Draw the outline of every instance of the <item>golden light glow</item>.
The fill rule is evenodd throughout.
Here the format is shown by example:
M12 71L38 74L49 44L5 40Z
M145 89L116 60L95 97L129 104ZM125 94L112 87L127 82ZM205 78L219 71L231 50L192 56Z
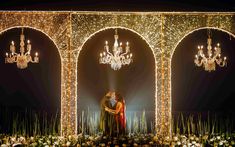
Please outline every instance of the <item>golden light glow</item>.
M166 136L171 135L171 61L175 49L182 39L196 30L209 27L215 29L222 30L234 36L235 30L233 23L235 13L219 12L97 12L77 12L65 11L61 12L51 11L0 11L0 33L12 28L26 27L41 31L45 34L53 41L57 48L61 58L61 135L77 134L77 102L79 102L79 98L77 98L77 92L79 92L79 85L77 85L77 63L80 51L82 50L85 42L98 32L111 28L117 28L129 30L135 33L145 40L151 49L155 60L155 112L156 130L158 135Z

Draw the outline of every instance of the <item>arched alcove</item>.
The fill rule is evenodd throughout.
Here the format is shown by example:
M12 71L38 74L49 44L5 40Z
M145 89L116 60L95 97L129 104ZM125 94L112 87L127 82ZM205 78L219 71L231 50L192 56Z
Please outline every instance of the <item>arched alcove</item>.
M200 28L192 32L183 38L176 48L172 57L171 63L172 73L172 110L173 114L180 112L185 112L193 114L201 113L202 114L207 115L208 112L216 113L218 115L223 116L228 115L234 119L234 107L233 107L235 91L233 87L235 80L234 76L235 72L235 52L234 48L235 44L235 40L233 35L225 31L214 28L210 28L212 35L212 47L214 47L218 41L221 45L222 51L221 50L222 56L227 56L228 60L227 67L220 67L216 66L216 71L209 72L205 71L203 67L197 67L194 62L195 55L197 52L197 45L204 45L204 53L207 54L207 32L208 28Z
M39 121L42 121L43 117L48 117L48 124L51 118L56 119L56 132L58 132L58 125L60 121L60 105L61 97L60 99L61 91L61 62L60 55L57 48L53 42L48 36L38 30L31 28L26 27L24 30L25 39L31 41L32 47L31 53L33 57L35 52L39 52L39 63L35 64L29 63L28 68L22 69L17 68L16 63L12 64L5 64L5 53L9 51L9 47L12 40L15 42L16 52L19 53L20 36L21 32L21 28L12 28L3 32L0 36L0 56L1 54L0 63L1 72L0 87L0 104L4 109L8 109L9 114L9 124L7 125L11 130L12 124L12 120L18 112L18 115L27 115L30 113L37 114L39 117ZM18 116L32 123L36 123L31 121L35 118L31 118L24 116ZM0 120L5 120L2 117Z
M106 29L97 33L93 36L83 45L82 49L79 54L78 61L78 113L81 113L81 110L86 110L88 106L91 110L100 111L100 102L102 98L109 90L113 90L119 92L126 99L127 115L131 112L141 112L146 111L146 118L149 126L150 126L150 122L154 123L155 111L155 60L152 52L150 48L146 42L139 36L133 32L129 30L118 28L119 41L125 43L127 40L130 44L130 50L133 54L133 62L129 65L123 66L120 70L116 71L111 69L110 65L99 64L99 53L103 51L105 41L108 40L110 47L113 46L114 40L114 28L109 28L111 29Z

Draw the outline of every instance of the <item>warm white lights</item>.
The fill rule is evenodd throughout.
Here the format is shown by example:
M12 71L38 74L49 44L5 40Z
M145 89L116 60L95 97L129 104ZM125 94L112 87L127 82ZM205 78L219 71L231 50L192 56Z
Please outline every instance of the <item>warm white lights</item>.
M77 93L80 85L77 84L77 75L80 71L77 70L77 64L80 50L87 50L82 47L94 34L107 29L117 27L123 28L137 33L140 37L146 41L153 52L155 59L155 112L156 120L155 125L157 134L163 136L170 136L171 112L172 103L171 98L171 66L167 66L171 63L173 53L179 42L191 32L207 27L211 27L229 33L234 37L235 30L234 25L235 12L108 12L92 11L93 12L72 11L0 11L0 28L1 32L20 26L32 28L44 33L49 38L53 41L57 48L61 58L61 129L61 135L73 135L78 134L77 129L79 125L77 122L77 103L80 102ZM7 53L8 56L12 53Z
M123 51L122 42L120 42L119 44L118 39L117 29L115 29L115 33L114 38L115 39L113 47L111 51L110 51L108 43L108 41L105 41L104 52L100 53L100 57L99 62L102 64L110 64L112 69L117 70L119 70L123 65L127 65L131 63L132 59L132 53L130 53L130 49L129 44L130 43L126 42L125 52Z
M10 45L10 53L6 53L5 63L16 63L18 68L23 69L27 68L29 62L35 63L39 63L39 59L37 51L35 54L34 60L32 60L32 58L30 54L31 52L31 47L30 40L27 40L26 52L25 49L25 37L23 33L23 29L22 27L22 32L20 36L20 53L16 53L16 48L13 40Z
M212 51L212 39L210 37L210 32L208 33L207 46L207 57L203 52L203 46L198 46L198 52L195 56L195 60L194 61L197 66L201 66L203 65L205 70L211 72L211 71L215 71L216 67L216 64L220 66L220 67L224 67L227 64L226 59L228 58L224 57L225 58L221 59L221 50L220 45L218 42L215 48L214 46L214 51Z

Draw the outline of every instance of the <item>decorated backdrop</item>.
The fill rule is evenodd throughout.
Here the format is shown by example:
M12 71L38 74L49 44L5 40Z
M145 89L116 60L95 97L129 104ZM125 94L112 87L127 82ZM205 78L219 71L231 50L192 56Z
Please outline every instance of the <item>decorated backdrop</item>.
M171 89L171 60L175 49L182 39L196 30L204 28L211 28L226 32L233 36L235 32L234 19L234 13L218 12L141 12L78 12L67 11L63 12L49 11L0 11L0 32L2 33L12 28L25 27L37 30L45 34L53 41L57 48L60 55L61 65L61 134L64 135L75 134L79 133L77 127L78 118L77 111L77 103L79 103L79 97L77 97L78 89L77 80L77 67L77 61L84 44L98 32L111 28L119 28L128 30L140 36L149 46L154 56L155 66L155 97L151 98L155 100L155 127L158 135L171 135L171 115L172 110Z

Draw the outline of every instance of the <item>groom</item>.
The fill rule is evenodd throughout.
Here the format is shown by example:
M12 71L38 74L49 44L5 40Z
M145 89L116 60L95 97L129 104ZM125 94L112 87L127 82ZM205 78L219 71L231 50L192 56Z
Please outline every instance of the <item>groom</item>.
M115 132L115 130L117 123L116 125L115 115L110 113L106 111L105 112L105 107L107 107L111 109L115 109L116 105L115 94L115 92L111 92L111 91L107 93L103 98L101 102L101 107L100 124L100 128L103 133L103 135L113 136Z

